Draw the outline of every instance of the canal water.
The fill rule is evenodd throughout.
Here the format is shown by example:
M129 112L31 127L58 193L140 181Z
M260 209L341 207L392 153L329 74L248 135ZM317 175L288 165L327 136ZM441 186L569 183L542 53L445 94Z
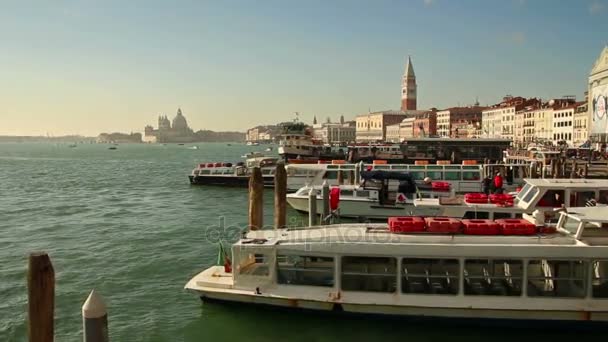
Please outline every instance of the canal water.
M119 145L116 150L109 150L107 145L79 144L73 149L66 144L4 143L0 145L0 341L25 341L27 337L26 324L26 269L28 252L45 251L50 254L56 273L56 341L81 341L81 305L93 287L103 295L109 308L109 328L112 341L330 341L340 340L361 341L379 340L438 341L511 341L524 337L560 339L564 335L538 329L518 331L478 328L416 323L405 320L333 316L314 313L301 313L203 302L182 288L189 278L216 261L218 238L233 242L247 223L247 189L190 186L186 175L200 161L237 161L247 152L264 150L265 146L251 147L243 144L199 143L197 149L190 149L191 145ZM265 223L272 224L272 192L266 191ZM307 218L289 211L289 225L299 225Z

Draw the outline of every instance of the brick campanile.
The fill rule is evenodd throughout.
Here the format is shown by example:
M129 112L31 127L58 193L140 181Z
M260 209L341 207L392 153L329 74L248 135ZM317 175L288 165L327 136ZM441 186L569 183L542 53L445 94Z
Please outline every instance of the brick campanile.
M417 110L417 87L415 75L411 59L408 55L408 60L402 80L401 101L401 111L412 110Z

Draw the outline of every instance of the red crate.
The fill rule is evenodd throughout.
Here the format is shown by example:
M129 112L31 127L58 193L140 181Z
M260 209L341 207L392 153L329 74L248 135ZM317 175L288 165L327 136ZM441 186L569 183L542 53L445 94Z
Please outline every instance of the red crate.
M424 232L426 229L426 225L425 221L422 217L408 216L404 216L402 217L389 217L388 221L389 227L389 231L395 233L420 232Z
M532 235L536 234L536 226L532 223L524 219L499 219L494 221L500 225L503 235Z
M463 226L463 230L464 234L471 235L500 235L501 231L499 224L491 220L485 219L462 219L461 222Z
M427 217L425 219L428 232L443 233L457 233L461 231L462 225L460 220L455 218L443 217Z
M465 200L466 201L464 202L477 204L488 203L488 197L486 194L482 193L468 193L464 195Z

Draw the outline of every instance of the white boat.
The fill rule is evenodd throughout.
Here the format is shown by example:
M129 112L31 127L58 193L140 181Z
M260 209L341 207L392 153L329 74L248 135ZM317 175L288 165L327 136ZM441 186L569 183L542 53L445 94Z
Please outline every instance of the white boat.
M411 194L405 194L405 200L399 201L396 194L392 198L385 196L381 202L380 190L361 186L340 186L339 217L385 219L392 216L408 215L441 216L460 218L471 218L488 219L520 217L525 213L531 214L536 210L551 211L556 207L584 206L590 200L602 203L608 204L608 180L564 179L525 179L525 185L513 200L500 196L494 196L497 200L491 203L492 196L481 201L472 198L467 202L467 195L460 197L447 198L443 196L430 196L436 198L420 198ZM307 186L302 188L295 193L286 195L288 204L298 211L308 213L308 204L310 189L317 192L317 208L321 208L322 200L320 193L321 186ZM548 212L546 217L552 216Z
M246 162L240 162L235 164L222 162L208 163L199 163L192 171L188 177L192 185L217 185L226 186L247 187L249 183L249 179L251 175L251 169L255 167L259 167L266 187L274 187L274 176L278 159L270 157L254 157L246 160Z
M529 175L530 163L471 165L439 165L431 164L425 165L403 164L366 164L336 163L329 164L290 164L286 166L287 174L287 186L290 191L295 191L307 185L321 185L325 180L332 186L341 184L352 184L355 178L355 173L363 170L378 171L396 171L408 173L417 181L421 181L427 177L434 181L448 182L456 193L482 192L482 179L486 176L493 176L497 171L501 171L505 179L504 188L506 192L510 192L523 185L524 175ZM397 182L392 182L388 184L393 188L397 188Z
M246 144L248 146L257 146L260 144L257 142L248 141Z
M232 246L231 252L221 254L227 258L223 266L213 266L195 275L184 287L204 299L299 309L365 314L393 315L449 319L464 319L473 325L490 324L496 320L506 320L509 324L530 323L553 323L560 326L565 323L608 325L608 219L605 207L582 207L562 212L557 225L552 228L527 216L526 221L514 220L526 230L521 230L512 222L488 222L486 226L500 225L496 234L522 233L531 235L467 235L467 229L474 226L469 221L461 233L431 233L429 224L422 233L397 233L386 224L345 224L304 229L252 230Z

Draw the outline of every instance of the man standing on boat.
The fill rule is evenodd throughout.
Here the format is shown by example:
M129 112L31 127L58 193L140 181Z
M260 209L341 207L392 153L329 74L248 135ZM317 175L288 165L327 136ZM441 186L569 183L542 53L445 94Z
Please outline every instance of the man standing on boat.
M503 192L503 179L500 172L497 172L495 177L494 178L494 189L495 187L494 193L498 194L502 194Z
M489 175L486 175L482 182L482 185L483 193L487 195L490 195L491 186L492 184L492 180Z

